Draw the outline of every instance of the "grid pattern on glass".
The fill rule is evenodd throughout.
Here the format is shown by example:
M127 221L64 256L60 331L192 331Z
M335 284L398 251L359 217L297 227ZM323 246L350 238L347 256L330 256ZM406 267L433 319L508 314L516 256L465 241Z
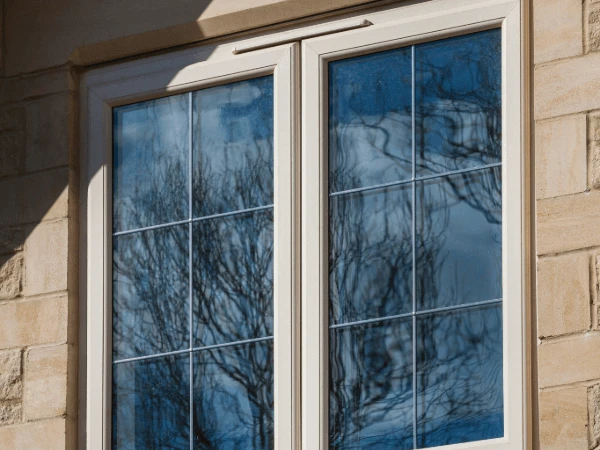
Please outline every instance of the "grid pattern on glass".
M273 76L267 76L114 109L114 182L113 275L113 449L144 448L201 449L273 449ZM213 412L229 411L226 424Z
M330 447L335 449L374 448L422 448L495 438L504 436L502 375L502 243L500 31L496 29L329 63L329 238Z

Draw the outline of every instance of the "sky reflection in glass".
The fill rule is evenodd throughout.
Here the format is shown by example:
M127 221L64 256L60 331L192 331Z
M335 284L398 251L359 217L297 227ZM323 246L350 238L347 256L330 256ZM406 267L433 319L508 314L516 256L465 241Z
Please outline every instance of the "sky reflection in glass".
M330 401L329 422L330 446L337 450L407 448L423 448L502 437L504 409L502 383L502 235L500 30L496 29L329 63L329 241Z
M273 445L273 76L268 76L114 109L113 270L113 417L112 449L153 449L270 450ZM258 337L260 342L239 342ZM227 344L219 349L204 346Z

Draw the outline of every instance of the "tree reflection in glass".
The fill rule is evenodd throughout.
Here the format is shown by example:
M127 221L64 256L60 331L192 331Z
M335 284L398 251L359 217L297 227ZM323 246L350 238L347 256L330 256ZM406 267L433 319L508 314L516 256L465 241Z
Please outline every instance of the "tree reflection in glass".
M113 449L152 449L269 450L273 446L273 81L269 76L115 109L115 165L113 261Z
M502 239L500 30L492 30L329 63L329 290L330 354L329 436L331 449L422 448L503 437L502 316Z

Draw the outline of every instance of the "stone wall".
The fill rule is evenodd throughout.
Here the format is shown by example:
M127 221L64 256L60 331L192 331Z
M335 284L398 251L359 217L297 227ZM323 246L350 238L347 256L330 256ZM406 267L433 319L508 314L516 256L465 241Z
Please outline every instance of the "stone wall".
M540 433L541 448L548 450L583 450L600 448L600 324L598 282L600 273L600 51L600 11L600 0L533 0L534 41L534 96L537 217L537 309Z
M65 67L36 73L12 77L3 77L0 81L0 437L0 447L4 449L74 449L77 393L77 295L78 291L77 232L78 227L77 206L77 156L74 144L75 132L75 86L70 68Z

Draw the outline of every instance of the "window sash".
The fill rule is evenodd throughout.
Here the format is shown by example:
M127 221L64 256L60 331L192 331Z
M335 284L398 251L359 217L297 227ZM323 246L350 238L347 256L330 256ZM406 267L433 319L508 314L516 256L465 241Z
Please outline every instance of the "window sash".
M437 447L446 449L478 448L503 450L525 448L524 420L526 416L524 405L523 360L525 355L524 312L524 251L523 247L525 192L523 178L525 155L521 150L521 102L520 3L512 0L483 3L442 1L391 11L387 23L366 28L347 32L343 35L330 35L302 41L302 188L302 210L319 212L302 217L302 449L309 450L329 448L329 376L328 372L329 352L329 296L328 189L328 62L492 28L502 28L502 206L502 275L504 426L505 434L503 438ZM427 10L428 6L438 9Z

